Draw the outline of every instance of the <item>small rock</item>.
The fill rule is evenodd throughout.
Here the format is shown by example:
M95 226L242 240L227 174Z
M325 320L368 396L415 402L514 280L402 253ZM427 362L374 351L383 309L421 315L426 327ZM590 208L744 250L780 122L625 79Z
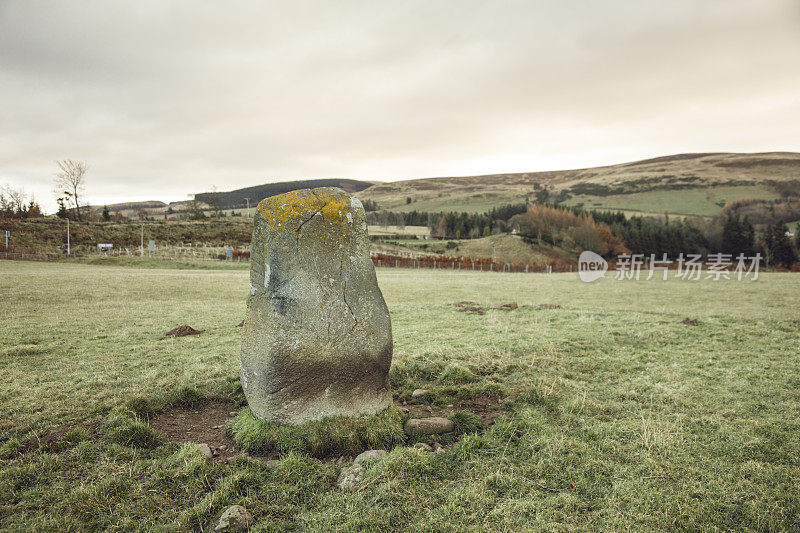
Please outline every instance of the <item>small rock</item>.
M353 463L363 465L372 462L378 461L385 456L387 452L384 450L367 450L358 455L355 459Z
M243 327L244 325L244 320L243 320L235 327Z
M419 450L423 452L432 452L433 448L429 445L425 443L421 442L420 442L413 445L413 448Z
M235 505L229 507L224 510L212 531L219 532L237 532L246 531L252 521L252 517L245 508L239 505Z
M446 450L440 445L437 444L434 448L434 453L439 454L445 453Z
M364 473L364 468L359 464L353 464L352 466L342 469L339 476L337 484L341 490L353 490L358 484L362 478Z
M224 425L216 425L218 426L214 426L213 429L220 429L224 428Z
M449 408L453 408L454 406L454 404L447 404L448 409Z
M238 414L239 413L235 411L231 411L233 412L230 412L230 416L237 416Z
M223 451L227 450L227 445L225 445L223 444L218 447L219 450Z
M213 457L213 453L208 444L204 443L202 443L197 445L197 447L206 458L210 459Z
M412 393L412 397L416 398L419 397L423 396L428 393L428 389L415 389Z
M439 417L429 417L431 418L413 419L409 419L405 424L404 429L407 434L414 435L425 435L452 432L454 428L453 422L447 418Z

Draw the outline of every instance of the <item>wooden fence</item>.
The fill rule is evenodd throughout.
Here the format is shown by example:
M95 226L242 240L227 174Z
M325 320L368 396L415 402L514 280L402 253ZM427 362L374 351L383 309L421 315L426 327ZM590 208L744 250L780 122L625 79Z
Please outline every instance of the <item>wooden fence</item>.
M575 265L564 261L555 261L544 264L534 262L530 263L507 263L486 258L475 259L467 257L437 256L428 255L420 256L397 255L381 253L371 253L372 263L377 267L408 268L421 268L499 272L536 273L571 272L575 270Z

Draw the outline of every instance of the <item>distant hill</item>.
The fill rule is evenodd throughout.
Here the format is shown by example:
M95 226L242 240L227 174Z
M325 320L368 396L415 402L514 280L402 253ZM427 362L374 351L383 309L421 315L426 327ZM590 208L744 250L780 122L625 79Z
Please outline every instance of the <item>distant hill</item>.
M662 214L666 211L673 214L710 216L719 213L726 202L749 197L771 199L780 196L774 184L800 178L800 154L792 152L772 152L768 153L707 153L679 154L608 166L572 170L415 179L376 184L358 193L360 199L376 201L381 209L404 211L455 211L482 212L501 205L535 200L542 189L548 189L550 201L559 198L565 204L600 209L617 209L646 214Z
M219 207L223 209L240 208L245 207L249 198L250 207L253 207L264 198L300 189L322 187L338 187L350 193L356 193L374 185L370 182L348 179L318 179L302 180L271 183L223 192L207 192L196 194L195 199L212 206L215 194L219 201Z
M88 207L97 215L100 215L106 207L112 215L118 214L130 218L136 218L142 212L149 216L162 215L169 213L185 211L191 209L191 201L187 200L172 202L168 204L161 201L153 200L149 201L143 201L127 202L104 205L92 205ZM209 205L199 202L196 206L201 209L208 209Z

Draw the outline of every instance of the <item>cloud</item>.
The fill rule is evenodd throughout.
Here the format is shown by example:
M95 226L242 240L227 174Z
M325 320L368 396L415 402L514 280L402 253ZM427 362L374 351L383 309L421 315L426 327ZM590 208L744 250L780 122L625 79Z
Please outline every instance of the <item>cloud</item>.
M92 203L145 199L179 199L214 186L226 189L285 179L335 176L376 179L583 167L685 151L798 150L800 105L795 65L800 64L800 8L792 1L623 1L611 2L231 2L0 2L0 97L5 104L0 129L0 181L24 187L52 207L50 188L57 158L88 160L87 192Z

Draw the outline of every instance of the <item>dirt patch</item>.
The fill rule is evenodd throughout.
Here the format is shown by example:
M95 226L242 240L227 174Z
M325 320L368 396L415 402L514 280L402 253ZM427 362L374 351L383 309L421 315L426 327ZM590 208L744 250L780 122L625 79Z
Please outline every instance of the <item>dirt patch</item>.
M497 409L502 403L504 399L504 395L498 393L494 394L485 393L478 394L468 398L460 400L454 404L454 409L471 412L479 417L485 422L487 422L499 415L500 411Z
M212 452L214 461L227 462L235 453L234 442L226 433L227 424L241 408L237 404L217 401L207 401L202 405L194 408L190 407L175 407L157 414L150 421L150 425L159 431L165 439L174 442L193 442L199 444L204 443L208 445Z
M238 323L236 327L243 327L244 325L244 320L243 320L239 323Z
M694 326L698 326L700 324L699 323L698 319L689 319L688 317L681 321L681 324Z
M442 417L447 418L456 411L466 411L476 415L486 424L502 413L496 408L501 405L504 398L503 394L491 394L485 393L475 395L471 397L457 400L445 407L441 407L434 405L412 404L397 406L402 410L410 414L412 418Z
M461 301L454 304L456 307L458 312L467 312L475 314L484 315L485 313L485 308L476 302L470 301ZM515 302L510 302L490 307L489 309L509 311L518 309L519 305Z
M72 422L51 428L45 432L42 436L33 437L24 442L22 453L36 450L40 448L52 453L58 453L72 447L67 434L74 430L84 430L90 435L94 435L99 427L99 423L88 423Z
M190 326L186 325L181 325L165 333L165 336L182 337L192 335L197 335L203 332L202 330L196 330Z
M554 309L561 309L562 307L558 304L541 304L537 305L537 310Z
M468 312L474 314L484 315L485 313L484 309L476 302L468 301L462 301L455 304L458 312Z

